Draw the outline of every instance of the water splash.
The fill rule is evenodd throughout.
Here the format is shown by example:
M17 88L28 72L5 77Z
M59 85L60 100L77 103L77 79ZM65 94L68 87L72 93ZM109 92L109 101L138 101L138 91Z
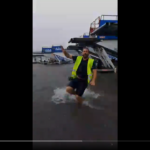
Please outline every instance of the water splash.
M66 93L66 89L65 87L63 88L56 88L54 91L54 95L52 97L51 101L55 103L55 104L70 103L76 103L76 99L74 95L69 95L71 94ZM85 100L83 103L83 105L89 106L90 108L99 109L103 109L100 107L92 105L92 101L100 97L101 95L92 91L88 89L86 89L83 96L83 100L84 98Z

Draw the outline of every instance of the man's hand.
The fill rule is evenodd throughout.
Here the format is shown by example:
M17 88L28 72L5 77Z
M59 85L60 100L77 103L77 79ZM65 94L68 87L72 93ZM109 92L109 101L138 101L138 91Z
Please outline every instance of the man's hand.
M63 53L65 51L62 45L61 48Z
M92 86L95 86L95 81L92 80L90 83Z
M72 59L72 55L68 54L63 47L62 45L61 48L64 55L68 58Z

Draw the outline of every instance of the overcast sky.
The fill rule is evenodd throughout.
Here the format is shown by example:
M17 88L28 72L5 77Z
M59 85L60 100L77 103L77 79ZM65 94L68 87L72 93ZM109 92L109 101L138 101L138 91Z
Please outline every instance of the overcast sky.
M88 33L89 31L90 23L94 21L97 17L102 15L103 14L113 15L117 15L117 0L33 0L33 51L41 51L42 46L43 47L50 47L53 45L63 45L65 48L70 38L74 37L78 37L84 33Z

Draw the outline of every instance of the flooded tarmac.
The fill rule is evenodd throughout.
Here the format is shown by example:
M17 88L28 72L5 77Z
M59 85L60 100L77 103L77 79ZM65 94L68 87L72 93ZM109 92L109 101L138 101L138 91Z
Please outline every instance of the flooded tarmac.
M73 64L57 65L47 65L33 64L33 140L117 140L117 82L117 78L115 74L102 74L98 73L98 75L95 87L88 88L83 96L87 101L85 101L83 106L76 115L72 115L76 107L76 104L73 97L70 97L69 100L65 100L64 96L65 94L65 87L69 81L67 77L71 75Z

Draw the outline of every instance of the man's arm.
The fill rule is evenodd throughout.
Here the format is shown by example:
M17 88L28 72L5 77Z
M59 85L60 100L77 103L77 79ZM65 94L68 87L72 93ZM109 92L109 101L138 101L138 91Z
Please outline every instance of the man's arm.
M95 82L97 77L97 69L93 69L93 76L92 81Z
M68 54L64 49L62 46L61 46L63 54L68 58L73 59L72 56L73 55Z
M96 62L94 61L92 69L93 75L92 82L91 80L91 85L95 85L96 77L97 79L97 69Z

